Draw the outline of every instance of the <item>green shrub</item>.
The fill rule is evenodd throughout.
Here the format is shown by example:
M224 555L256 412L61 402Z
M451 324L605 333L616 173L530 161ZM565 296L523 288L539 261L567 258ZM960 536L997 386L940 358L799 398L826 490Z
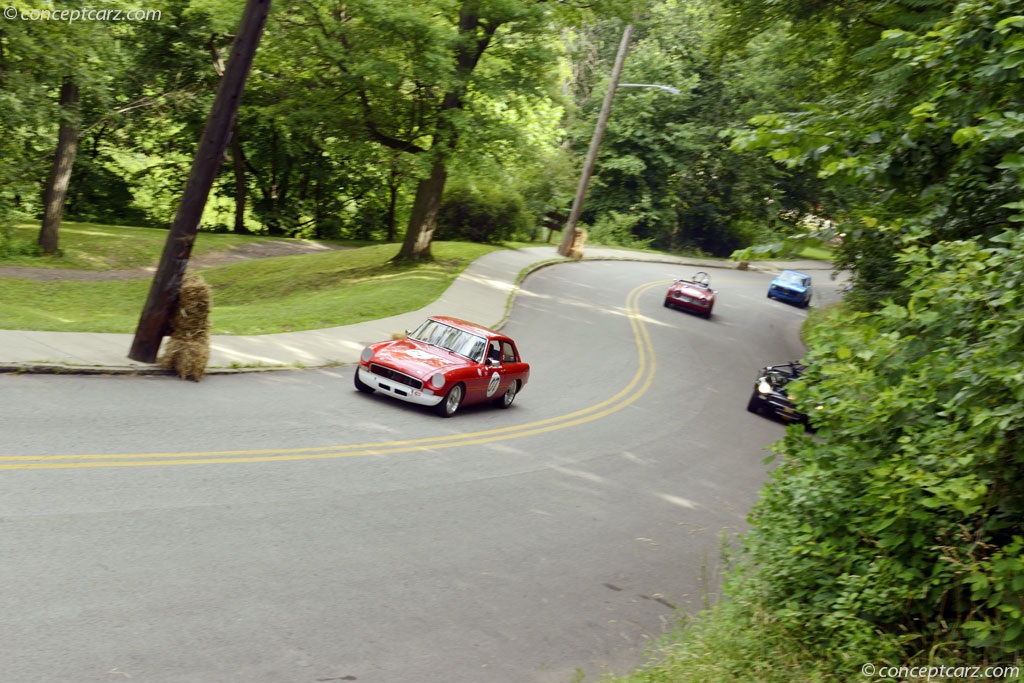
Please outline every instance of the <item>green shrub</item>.
M1024 514L1024 353L1024 271L1019 267L1024 235L1014 230L985 245L967 240L905 249L897 258L907 275L901 289L911 294L905 303L885 302L872 313L839 307L828 320L808 330L809 372L796 390L798 405L812 414L819 431L814 438L793 427L777 448L782 458L751 517L754 528L746 541L764 590L761 597L768 609L803 627L807 643L824 656L902 662L921 657L966 662L1011 662L1024 647L1024 557L1021 531Z
M518 235L525 234L529 227L529 219L526 213L524 200L517 192L494 184L451 183L438 215L437 240L470 241L480 243L496 243L512 239Z
M612 211L599 217L588 229L588 242L612 246L642 249L648 247L651 241L650 239L643 240L636 237L633 231L639 220L637 216L625 214L616 211Z
M4 259L22 256L36 257L42 255L42 250L39 245L35 242L6 235L0 231L0 259Z

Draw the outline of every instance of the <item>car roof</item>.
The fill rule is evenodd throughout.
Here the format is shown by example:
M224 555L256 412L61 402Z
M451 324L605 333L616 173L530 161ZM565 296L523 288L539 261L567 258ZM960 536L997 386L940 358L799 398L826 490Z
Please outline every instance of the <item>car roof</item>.
M781 274L785 274L787 273L809 278L811 277L803 272L787 269L783 270Z
M454 317L433 315L428 318L463 330L481 336L507 338L506 336L486 327Z

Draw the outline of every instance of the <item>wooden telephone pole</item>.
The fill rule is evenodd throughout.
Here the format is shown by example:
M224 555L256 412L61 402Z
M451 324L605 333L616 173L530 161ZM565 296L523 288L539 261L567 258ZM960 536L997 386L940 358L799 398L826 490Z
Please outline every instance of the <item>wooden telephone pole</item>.
M181 285L211 186L223 161L244 88L270 9L271 0L247 0L226 69L223 75L193 162L192 168L146 301L128 357L141 362L152 363L156 361L162 339L169 332L169 323L177 304Z
M568 254L573 244L576 226L581 214L583 203L596 161L597 156L610 114L613 100L618 86L633 31L633 25L626 25L613 68L610 83L606 93L584 165L567 223L564 229L562 240L556 252L564 256Z

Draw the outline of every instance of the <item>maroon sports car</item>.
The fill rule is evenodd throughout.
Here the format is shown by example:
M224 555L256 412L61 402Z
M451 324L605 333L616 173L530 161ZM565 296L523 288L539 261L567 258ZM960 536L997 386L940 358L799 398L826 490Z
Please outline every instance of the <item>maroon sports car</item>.
M710 319L717 292L709 287L710 278L706 272L699 271L690 279L676 279L666 294L664 301L664 307L686 310Z
M484 327L455 318L432 316L404 338L371 344L363 350L354 379L355 389L368 393L379 391L400 400L432 407L442 417L451 417L461 406L489 402L507 409L528 381L530 367L521 358L515 343L511 338Z

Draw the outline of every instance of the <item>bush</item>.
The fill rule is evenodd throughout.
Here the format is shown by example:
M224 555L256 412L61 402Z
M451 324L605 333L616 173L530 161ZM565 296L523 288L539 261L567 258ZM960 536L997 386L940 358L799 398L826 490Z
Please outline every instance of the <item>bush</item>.
M435 239L453 241L468 241L480 243L496 243L509 240L529 229L530 222L525 210L525 202L517 192L492 184L452 183L446 193L439 213L437 231Z
M1024 356L1020 351L1024 326L1024 273L1019 264L1024 234L1011 230L989 243L962 241L906 249L896 257L906 275L901 288L910 294L904 304L889 300L870 313L845 307L808 331L809 371L795 391L798 405L811 414L819 432L813 438L793 427L777 448L784 458L750 517L754 528L747 540L753 564L757 566L764 604L779 616L802 628L808 644L828 659L905 662L924 657L940 663L1011 662L1024 647L1024 558L1021 522L1024 517L1024 415Z
M642 249L647 247L652 243L650 239L638 239L633 231L639 220L637 216L625 214L616 211L612 211L599 217L589 229L588 241L603 245Z
M6 235L0 231L0 259L12 258L22 256L35 257L42 256L42 249L36 242L12 237Z

